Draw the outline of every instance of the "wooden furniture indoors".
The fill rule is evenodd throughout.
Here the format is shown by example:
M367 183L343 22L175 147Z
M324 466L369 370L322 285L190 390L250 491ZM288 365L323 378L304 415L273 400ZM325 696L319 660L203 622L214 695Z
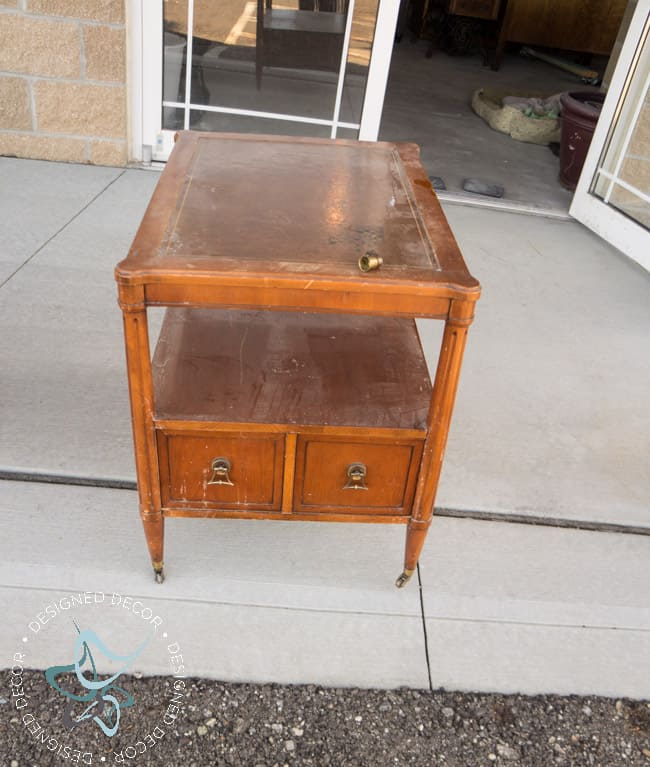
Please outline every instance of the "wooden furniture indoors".
M413 145L181 132L128 255L115 269L123 313L141 517L157 581L163 579L163 532L165 516L400 523L407 526L404 569L397 582L403 586L415 568L430 522L466 339L481 288L466 267ZM436 318L446 323L435 380L432 387L414 322L415 317ZM152 363L150 358L147 307L168 306Z
M427 58L431 58L437 48L451 54L465 53L479 46L482 50L485 64L489 64L496 69L496 53L505 14L506 0L433 0L426 4L425 15L422 25L430 39L426 54Z
M613 47L628 0L559 0L508 0L504 21L501 27L496 61L500 61L506 43L511 42L592 54L609 55Z
M265 66L281 67L302 70L318 70L338 72L341 60L347 13L347 1L341 9L337 7L339 0L301 0L299 9L273 9L271 0L257 0L256 55L256 88L261 89L263 71Z

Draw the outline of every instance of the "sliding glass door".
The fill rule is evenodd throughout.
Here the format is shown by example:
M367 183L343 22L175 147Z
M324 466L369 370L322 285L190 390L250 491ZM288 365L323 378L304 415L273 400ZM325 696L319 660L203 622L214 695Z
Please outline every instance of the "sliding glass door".
M270 0L167 0L163 3L143 3L143 144L151 144L153 159L165 160L171 148L175 130L184 129L376 140L384 96L398 7L397 0Z
M639 0L637 4L584 166L570 211L573 216L650 271L650 0Z

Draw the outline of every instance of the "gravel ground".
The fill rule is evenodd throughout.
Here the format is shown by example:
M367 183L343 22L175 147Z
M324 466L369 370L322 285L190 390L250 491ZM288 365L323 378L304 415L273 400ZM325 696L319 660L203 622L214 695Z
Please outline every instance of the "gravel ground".
M621 765L650 767L650 703L591 697L534 696L458 693L440 691L335 689L312 686L229 684L198 679L182 680L183 689L173 692L174 678L165 677L139 678L121 676L119 683L134 696L135 706L123 710L117 735L108 739L90 719L70 733L62 727L63 698L48 687L42 672L24 671L22 679L28 705L18 711L8 694L0 692L0 764L9 767L74 763L74 748L92 754L92 764L132 763L140 765L280 767L296 765L367 767L398 765L480 767L519 765L548 767L556 765L614 767ZM35 718L30 730L21 719L27 710ZM47 744L60 751L58 756L47 750ZM63 744L72 749L66 760ZM5 680L11 679L10 671L4 671Z

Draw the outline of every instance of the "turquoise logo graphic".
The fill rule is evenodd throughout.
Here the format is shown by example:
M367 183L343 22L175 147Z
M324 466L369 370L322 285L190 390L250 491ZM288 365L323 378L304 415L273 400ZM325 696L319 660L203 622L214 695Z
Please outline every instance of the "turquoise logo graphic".
M121 656L111 652L93 630L80 631L75 621L77 635L74 646L74 663L49 667L44 676L51 687L68 699L64 712L63 721L68 730L73 730L84 722L91 721L98 725L105 735L112 737L117 733L122 710L133 706L135 701L132 695L116 683L118 679L141 653L150 641L151 637L147 638L131 655ZM102 680L97 670L91 647L100 652L107 658L120 664L119 670ZM85 692L76 692L71 689L64 689L58 681L59 676L73 672Z

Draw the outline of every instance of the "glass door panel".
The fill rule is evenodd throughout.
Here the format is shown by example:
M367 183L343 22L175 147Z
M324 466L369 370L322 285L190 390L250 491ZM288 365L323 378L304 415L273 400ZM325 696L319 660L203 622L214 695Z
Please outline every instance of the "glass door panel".
M623 102L618 117L614 122L592 184L591 192L606 203L612 206L645 227L650 229L650 156L650 46L647 41L640 51L640 56L630 81L627 96ZM648 32L650 28L650 19L648 19Z
M197 130L239 133L247 133L289 136L307 136L325 138L330 138L331 129L330 125L306 124L287 120L271 119L267 117L256 117L248 115L241 115L224 112L204 112ZM344 130L339 128L339 134Z
M348 135L358 135L378 12L378 0L165 0L163 14L163 92L162 129L170 131L184 128L336 137L342 129Z
M185 103L185 68L187 52L187 0L165 0L163 7L164 19L163 46L163 103ZM163 107L162 127L173 130L183 128L184 110L181 108Z
M356 0L352 23L349 49L344 74L340 118L344 122L356 124L361 122L363 107L372 51L378 11L378 0Z
M572 215L650 271L650 0L638 1L587 156L570 211Z

